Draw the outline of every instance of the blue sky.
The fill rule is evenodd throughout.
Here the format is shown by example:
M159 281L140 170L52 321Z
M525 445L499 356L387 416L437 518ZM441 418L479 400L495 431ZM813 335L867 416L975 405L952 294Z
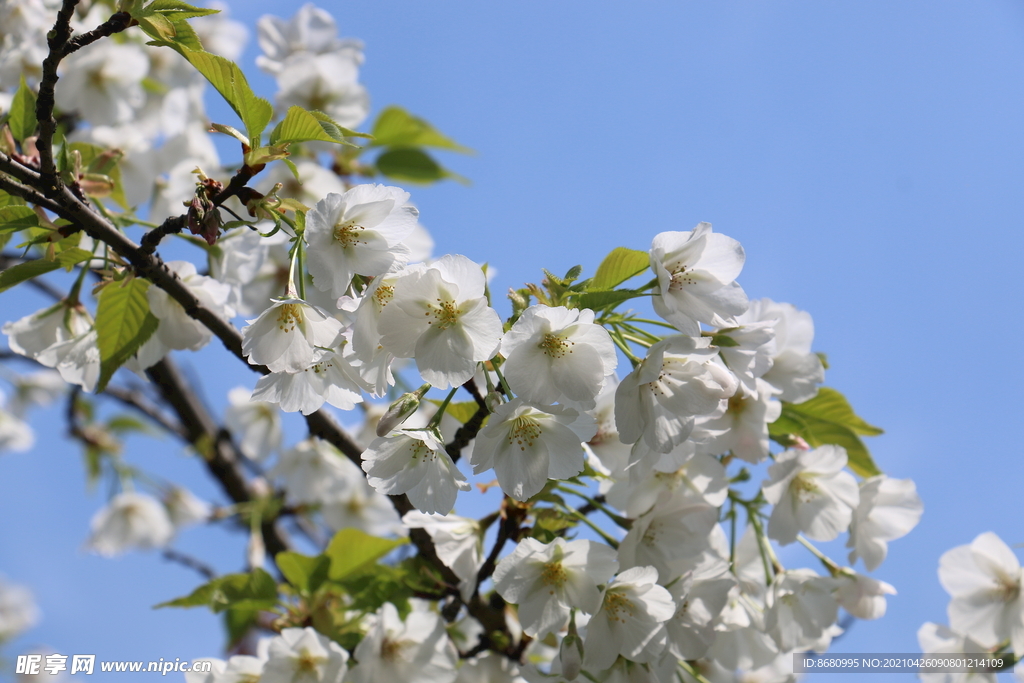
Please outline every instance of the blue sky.
M474 157L445 156L445 164L474 182L412 190L439 253L461 253L497 268L494 293L581 263L588 273L616 245L646 250L654 234L706 222L745 245L748 262L739 280L749 295L790 302L814 314L817 350L828 353L827 384L845 393L861 416L887 431L869 442L877 462L891 476L915 479L926 509L921 523L909 536L891 544L889 558L874 575L898 588L885 619L857 623L832 652L915 652L917 628L925 621L945 622L946 596L935 575L941 553L991 529L1019 551L1024 539L1020 505L1022 397L1020 265L1024 206L1024 6L1010 2L729 2L611 2L423 3L377 0L330 5L343 34L365 40L367 61L362 73L376 110L398 103L478 152ZM34 419L41 446L32 453L0 456L0 571L32 586L45 614L42 623L5 651L43 643L62 653L95 653L102 659L188 658L218 654L222 638L216 619L203 611L149 610L149 605L192 590L199 578L150 554L103 561L80 550L104 491L85 492L77 448L62 441L60 414L51 411ZM175 444L139 440L131 457L211 498L217 494ZM186 532L179 544L228 572L240 566L245 539L219 528ZM209 374L220 354L212 347L189 361L213 406L223 405L223 389L255 379L241 366ZM251 25L264 12L287 16L296 5L255 1L233 4L232 15ZM4 319L19 317L43 305L33 294L3 295ZM814 567L809 554L787 550L782 562ZM273 82L255 75L255 89L272 96ZM255 74L253 40L241 64ZM876 683L911 677L875 675Z

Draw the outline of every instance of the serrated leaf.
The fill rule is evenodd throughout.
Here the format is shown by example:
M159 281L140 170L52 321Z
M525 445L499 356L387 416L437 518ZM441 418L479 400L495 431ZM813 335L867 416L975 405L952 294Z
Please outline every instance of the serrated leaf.
M26 202L22 198L11 195L4 191L0 191L0 207L15 206L25 206Z
M425 120L410 114L405 110L396 106L391 106L384 109L378 117L373 130L374 146L407 147L425 146L472 154L472 150L461 145L441 133Z
M77 264L92 258L93 254L86 250L76 247L72 247L62 250L56 255L56 259L60 266L69 272Z
M426 184L450 178L462 183L467 184L466 179L445 169L421 149L415 148L390 148L377 157L375 164L377 169L383 174L393 179Z
M240 68L233 62L223 57L200 50L193 49L177 41L157 40L153 44L169 47L176 50L192 64L214 87L224 98L242 121L250 140L258 139L270 121L273 115L273 107L268 101L255 95Z
M799 435L809 444L815 447L826 444L840 445L847 451L849 468L862 477L870 477L881 473L859 435L879 435L884 431L869 424L857 415L841 393L828 387L820 387L816 397L799 404L783 403L782 413L778 419L769 425L769 434L774 438L782 439L791 434Z
M60 267L59 263L55 261L48 261L44 259L35 259L12 266L0 272L0 292L3 292L25 281L52 271Z
M7 232L16 232L28 228L39 226L39 217L33 210L25 206L15 206L13 205L0 207L0 233Z
M284 551L275 556L276 565L287 580L305 596L314 593L327 577L330 564L330 559L324 555L312 557L289 551Z
M283 120L275 127L270 136L270 146L288 143L298 143L310 141L318 141L352 145L345 137L354 133L340 126L328 118L324 120L319 119L310 112L298 106L292 106L288 110Z
M36 133L37 121L35 111L37 96L27 84L24 75L22 73L19 87L12 100L8 121L12 134L19 143Z
M617 247L610 252L600 264L590 286L591 290L610 290L627 280L641 273L649 267L649 253L622 247Z
M574 298L580 308L588 308L597 311L643 295L633 290L612 290L610 291L591 291L582 294Z
M157 12L180 19L184 19L209 15L219 13L221 10L195 7L179 0L156 0L142 9L142 16Z
M385 556L395 548L408 542L406 538L394 540L375 537L353 528L346 528L338 532L332 539L324 553L330 560L329 578L333 580L340 580Z
M101 366L97 392L102 391L116 370L128 360L155 332L159 322L150 311L146 292L151 283L141 278L127 278L119 282L111 282L99 292L95 326L98 336Z

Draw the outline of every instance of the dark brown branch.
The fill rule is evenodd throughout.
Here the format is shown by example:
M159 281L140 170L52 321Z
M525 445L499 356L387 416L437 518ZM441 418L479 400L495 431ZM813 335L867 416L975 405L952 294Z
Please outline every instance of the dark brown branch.
M63 189L63 184L56 172L53 155L53 139L57 125L53 115L55 104L55 88L58 78L57 69L64 56L64 51L72 33L71 22L78 0L63 0L54 27L47 35L49 51L43 63L43 70L36 103L36 117L39 123L40 131L36 144L39 155L44 194L55 193Z
M108 385L104 390L104 394L137 411L168 432L184 440L188 440L188 433L184 426L174 421L157 407L148 401L142 392L112 385Z
M221 429L187 384L171 358L165 358L147 370L147 374L155 384L163 399L173 408L185 430L186 438L203 457L208 471L218 481L226 495L234 502L239 503L252 501L257 497L241 472L241 456L226 430ZM262 521L262 535L268 551L273 556L290 548L287 541L272 519Z
M125 30L131 25L132 18L129 12L117 12L97 28L74 37L67 41L62 50L62 57L65 57L93 42Z

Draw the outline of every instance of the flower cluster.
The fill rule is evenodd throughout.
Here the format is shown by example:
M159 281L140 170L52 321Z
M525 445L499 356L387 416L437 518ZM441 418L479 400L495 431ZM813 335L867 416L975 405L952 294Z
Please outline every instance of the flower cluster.
M258 21L259 67L277 79L276 108L251 93L228 61L241 53L246 30L228 19L182 3L120 3L132 17L118 38L67 51L56 92L57 113L84 122L60 141L60 174L75 202L88 197L100 223L151 228L139 248L73 231L50 199L31 210L24 197L4 194L4 217L39 256L32 268L77 270L73 284L47 307L2 326L11 352L48 370L12 378L13 397L0 408L0 449L24 450L33 444L24 409L51 401L64 383L114 397L157 426L185 440L230 500L215 506L128 463L120 436L143 428L75 389L67 406L70 431L85 449L90 478L110 477L110 499L93 517L87 548L104 556L169 546L184 526L223 519L249 535L246 572L221 576L171 605L230 610L231 636L269 629L252 654L215 662L211 674L188 673L190 683L408 681L414 683L731 680L790 681L793 652L824 651L838 634L840 609L861 620L881 617L894 587L870 576L887 557L888 543L910 532L923 512L913 481L885 476L859 437L880 432L857 416L839 392L823 387L826 365L815 350L812 316L791 304L749 297L737 280L745 264L744 248L709 224L656 234L646 251L618 247L584 280L582 266L511 292L508 316L492 298L487 267L461 253L435 257L409 191L377 180L409 178L395 159L428 159L422 146L458 147L422 120L391 107L374 124L376 162L353 143L369 111L367 91L358 81L363 45L339 36L332 16L307 3L289 20L267 16ZM985 535L943 557L939 575L951 595L950 628L928 624L920 633L928 652L1024 652L1021 565L998 537ZM231 390L221 421L175 375L172 353L205 348L216 335L260 376L251 386ZM5 111L39 84L50 0L0 4L0 76L22 70L28 90L0 98ZM227 97L247 132L217 123L213 129L241 141L242 167L225 183L205 119L203 74ZM33 130L0 137L5 172L29 183L42 163ZM24 593L0 583L0 638L23 629L36 618ZM163 236L187 226L206 264L153 256ZM478 519L468 516L469 469L482 490L500 490L500 509ZM99 0L73 14L70 27L80 34L109 19L111 6ZM799 542L821 568L783 567L775 549ZM282 413L306 415L309 433L289 442ZM833 560L813 544L846 537L848 563ZM305 556L288 545L285 526L318 554ZM351 438L336 424L334 408L357 427ZM142 387L122 367L163 385ZM281 576L263 571L270 551ZM94 309L83 283L96 278Z

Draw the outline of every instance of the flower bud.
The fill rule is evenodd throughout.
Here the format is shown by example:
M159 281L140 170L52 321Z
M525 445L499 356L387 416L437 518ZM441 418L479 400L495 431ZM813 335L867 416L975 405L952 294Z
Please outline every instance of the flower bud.
M487 393L484 400L488 410L492 413L496 412L497 408L502 404L502 399L500 394L495 389Z
M573 681L579 676L584 652L582 639L574 633L570 633L563 638L560 646L559 657L561 665L562 676L569 681Z
M378 422L376 429L377 436L381 437L385 436L405 422L419 407L422 396L430 389L431 384L424 384L417 391L404 394L390 405L388 409Z
M249 541L247 547L247 562L250 569L263 568L266 558L266 548L261 534L258 530L250 534Z

